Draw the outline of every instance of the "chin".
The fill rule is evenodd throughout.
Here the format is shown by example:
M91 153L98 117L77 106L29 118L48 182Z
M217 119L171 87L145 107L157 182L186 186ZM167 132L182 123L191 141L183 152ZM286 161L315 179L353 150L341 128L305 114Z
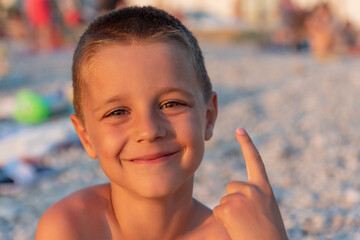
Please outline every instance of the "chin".
M162 199L176 195L180 194L181 195L188 193L192 194L193 182L193 177L192 177L186 181L174 181L174 179L168 179L166 180L164 179L160 181L143 184L143 185L139 187L139 189L138 194L144 198L151 199Z

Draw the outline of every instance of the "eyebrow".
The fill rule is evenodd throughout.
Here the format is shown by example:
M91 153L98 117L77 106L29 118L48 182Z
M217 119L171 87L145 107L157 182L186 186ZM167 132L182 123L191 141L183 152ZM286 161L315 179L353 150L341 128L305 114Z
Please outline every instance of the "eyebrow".
M193 99L195 95L190 92L180 88L169 87L165 87L167 88L163 88L160 92L162 93L159 95L175 92L180 92L180 93L185 95L187 97Z
M123 97L118 96L114 96L101 103L99 105L94 108L93 112L95 112L95 113L99 111L105 106L109 104L118 102L123 100L125 98Z

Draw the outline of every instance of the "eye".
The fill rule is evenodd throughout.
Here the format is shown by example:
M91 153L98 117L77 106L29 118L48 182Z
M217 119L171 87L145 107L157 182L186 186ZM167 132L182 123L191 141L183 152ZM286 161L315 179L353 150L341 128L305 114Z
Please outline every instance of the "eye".
M112 111L104 116L106 117L104 118L111 117L115 117L120 116L127 115L130 113L127 110L123 109L117 109L113 111Z
M186 104L182 102L178 101L170 100L171 101L167 101L162 104L161 103L160 109L164 109L173 108L181 106L186 106Z

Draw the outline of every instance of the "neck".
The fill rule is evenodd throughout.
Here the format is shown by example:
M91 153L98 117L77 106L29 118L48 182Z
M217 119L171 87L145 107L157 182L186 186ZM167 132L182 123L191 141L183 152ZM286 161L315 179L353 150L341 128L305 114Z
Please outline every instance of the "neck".
M180 235L189 231L193 228L195 220L191 217L193 213L194 215L196 202L192 198L193 178L191 178L178 190L169 196L154 198L145 198L133 192L131 192L115 184L111 184L112 193L111 198L114 212L122 234L125 239L173 239Z

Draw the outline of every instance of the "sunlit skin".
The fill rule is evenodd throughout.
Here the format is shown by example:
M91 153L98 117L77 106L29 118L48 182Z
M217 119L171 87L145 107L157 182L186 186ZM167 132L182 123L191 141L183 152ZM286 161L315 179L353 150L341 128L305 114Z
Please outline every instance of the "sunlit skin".
M86 149L90 157L98 158L104 171L111 181L114 188L120 186L118 190L125 191L135 196L153 198L164 196L178 189L184 181L192 182L191 177L201 161L203 155L205 138L210 138L211 132L205 133L206 125L206 105L199 84L191 67L184 53L170 44L139 44L128 46L114 46L103 49L96 57L86 76L86 101L84 105L86 136Z
M74 115L70 116L75 128L90 158L98 158L105 173L110 180L110 184L90 188L71 195L55 205L50 213L62 208L70 208L69 212L80 212L88 217L84 218L72 217L72 228L62 232L70 232L68 236L107 238L106 232L110 232L113 239L173 239L200 227L213 224L222 229L215 221L209 209L192 198L192 192L194 173L202 159L204 151L204 141L211 138L217 114L217 101L215 92L206 102L193 67L186 52L178 44L161 42L143 42L126 45L110 45L102 48L83 70L83 79L87 79L83 90L85 98L82 107L84 114L84 123ZM95 225L94 229L88 226L85 234L82 221L88 222L84 225ZM77 201L80 206L72 204ZM92 207L91 211L85 210Z
M171 219L162 217L176 209L168 210L168 203L173 208L179 203L184 204L185 208L192 209L191 201L193 180L193 176L201 161L204 151L204 140L211 138L213 125L216 118L216 94L206 104L201 90L199 82L185 52L175 44L155 43L142 43L123 46L117 45L102 49L96 56L89 68L84 70L84 76L87 80L85 88L87 101L83 104L86 133L81 128L77 130L82 139L88 155L93 158L98 158L105 173L111 180L112 202L116 218L122 226L149 228L149 231L140 232L135 228L133 234L126 234L130 238L154 235L155 240L156 225L159 225L159 231L163 234L171 229L169 225ZM160 216L152 219L160 219L155 223L139 216L140 213L153 213L158 206L165 209L159 211ZM79 122L73 117L75 127Z
M237 137L245 156L249 178L248 182L233 181L227 187L227 194L213 211L192 198L194 174L201 162L204 152L204 142L211 138L217 115L217 97L215 93L205 102L199 80L186 52L180 45L173 42L157 42L141 41L131 44L117 44L104 46L83 69L82 74L84 81L84 101L82 105L84 121L72 114L71 119L89 157L98 158L102 168L109 179L111 183L83 189L70 195L54 205L42 216L37 229L36 239L231 239L286 239L286 233L276 201L267 178L261 158L247 133L240 129L237 132Z

